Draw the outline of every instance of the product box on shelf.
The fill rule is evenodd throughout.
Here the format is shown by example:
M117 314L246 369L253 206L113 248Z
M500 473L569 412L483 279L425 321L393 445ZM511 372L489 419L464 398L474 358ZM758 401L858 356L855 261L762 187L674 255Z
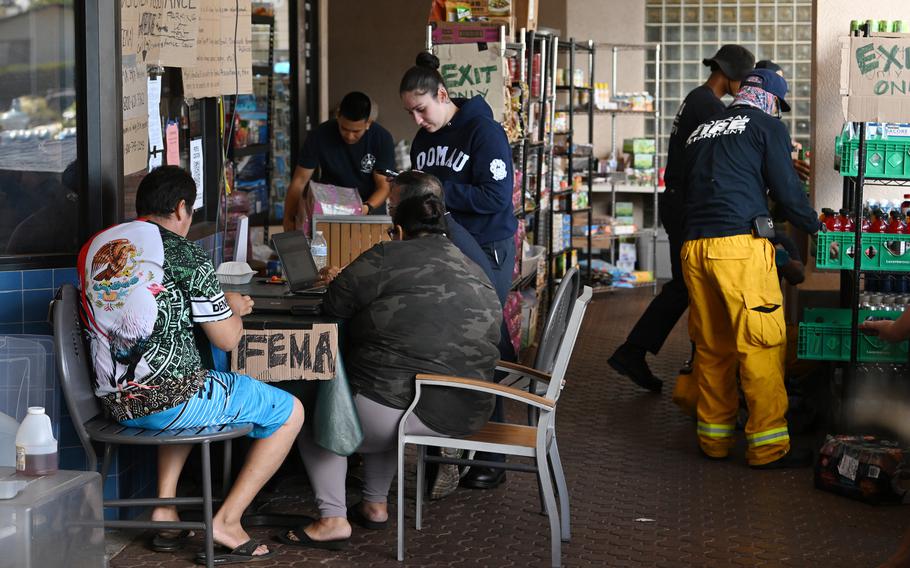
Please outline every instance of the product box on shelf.
M616 225L630 225L634 224L634 202L617 201L615 204L614 218Z
M500 29L502 25L506 25L508 34L514 27L510 21L456 22L433 22L432 40L434 44L481 43L499 42L500 38Z
M633 160L633 165L635 169L645 169L652 168L654 164L654 154L644 153L635 153Z
M635 154L655 154L655 140L652 138L626 138L623 143L623 152Z

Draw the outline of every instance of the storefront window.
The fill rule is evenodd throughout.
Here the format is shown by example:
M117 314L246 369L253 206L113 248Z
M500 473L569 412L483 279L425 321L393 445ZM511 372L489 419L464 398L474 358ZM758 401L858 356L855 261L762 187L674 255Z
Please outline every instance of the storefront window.
M0 2L0 257L70 254L77 252L81 176L77 165L74 13L73 2L62 0L17 0Z

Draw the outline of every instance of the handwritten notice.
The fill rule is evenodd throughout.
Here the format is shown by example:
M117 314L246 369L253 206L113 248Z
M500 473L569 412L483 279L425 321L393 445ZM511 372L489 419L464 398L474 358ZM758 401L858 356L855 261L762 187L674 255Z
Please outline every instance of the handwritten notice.
M502 122L505 117L506 107L506 63L497 44L490 44L486 50L480 50L476 44L438 45L437 54L440 60L440 72L445 82L450 96L469 98L480 94L490 106L497 121Z
M910 37L883 34L870 37L841 38L842 53L841 92L846 95L846 118L851 121L905 122L910 114Z
M201 208L204 204L204 171L203 144L201 138L197 138L190 141L190 172L195 183L196 187L196 195L193 207L194 210Z
M122 76L122 111L124 120L129 120L137 118L144 118L147 114L147 90L145 65L136 63L137 59L136 54L123 55L121 68Z
M178 126L175 121L169 121L165 128L166 161L168 165L180 165L179 150L179 135Z
M147 117L141 117L123 121L123 159L124 175L128 175L142 170L146 168L148 161L148 148Z
M149 65L159 65L173 67L183 67L195 65L196 59L196 41L198 30L198 0L121 0L121 35L122 53L136 53L142 63Z
M185 96L198 98L215 96L252 93L252 34L250 0L241 0L237 11L233 3L223 3L217 0L197 0L199 15L199 27L197 39L197 53L196 66L182 69ZM235 50L237 56L235 65Z
M275 382L287 380L329 380L335 377L335 363L337 359L337 326L333 324L314 324L311 329L286 329L244 330L239 346L230 355L232 372L247 375L264 382Z

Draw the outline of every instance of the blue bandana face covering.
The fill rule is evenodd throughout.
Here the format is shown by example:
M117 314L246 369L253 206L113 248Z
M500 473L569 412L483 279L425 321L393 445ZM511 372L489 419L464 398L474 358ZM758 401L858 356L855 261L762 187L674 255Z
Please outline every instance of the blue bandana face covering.
M777 97L770 93L760 88L749 85L744 85L737 94L734 99L733 105L745 105L757 108L774 117L780 118L780 111Z

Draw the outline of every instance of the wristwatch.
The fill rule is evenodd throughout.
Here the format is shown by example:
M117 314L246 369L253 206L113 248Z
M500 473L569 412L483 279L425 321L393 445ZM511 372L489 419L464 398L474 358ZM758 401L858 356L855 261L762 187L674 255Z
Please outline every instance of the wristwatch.
M363 206L364 204L367 208L367 215L372 214L375 209L369 202L363 202Z

